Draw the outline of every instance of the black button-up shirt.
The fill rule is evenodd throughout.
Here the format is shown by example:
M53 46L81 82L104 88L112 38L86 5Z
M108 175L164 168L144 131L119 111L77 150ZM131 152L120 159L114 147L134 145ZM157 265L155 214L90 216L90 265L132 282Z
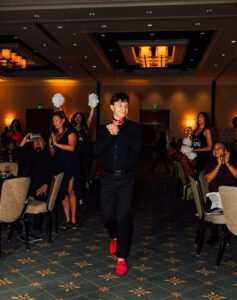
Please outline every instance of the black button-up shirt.
M138 124L132 121L125 119L124 124L119 126L119 131L118 135L111 135L107 129L106 125L102 125L99 130L98 137L94 145L94 151L96 155L102 159L103 166L104 170L112 171L119 170L126 171L130 170L134 168L138 160L141 149L141 133L140 128Z

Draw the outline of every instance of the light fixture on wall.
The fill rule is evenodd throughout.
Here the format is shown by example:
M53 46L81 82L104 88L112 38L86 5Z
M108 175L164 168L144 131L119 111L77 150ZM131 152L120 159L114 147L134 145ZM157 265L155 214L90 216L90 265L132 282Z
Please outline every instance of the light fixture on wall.
M26 69L27 67L27 60L20 55L16 52L15 52L10 49L0 49L0 68L11 69Z
M189 119L185 121L186 128L185 126L184 132L185 136L186 136L190 137L192 133L194 125L195 125L195 120L191 119Z
M132 53L137 64L139 64L141 68L165 68L169 65L168 64L173 62L174 60L174 55L175 47L170 47L172 51L169 51L169 47L164 45L160 46L152 46L146 45L148 46L144 46L132 47ZM169 57L169 52L172 53Z

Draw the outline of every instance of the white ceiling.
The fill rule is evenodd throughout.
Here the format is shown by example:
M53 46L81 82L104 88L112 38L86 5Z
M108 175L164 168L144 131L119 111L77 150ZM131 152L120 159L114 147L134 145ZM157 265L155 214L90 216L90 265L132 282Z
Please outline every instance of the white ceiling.
M61 0L38 1L34 0L1 0L0 7L0 35L14 35L28 46L59 68L59 70L18 71L9 76L20 77L55 77L64 77L77 78L81 80L89 80L106 81L118 78L123 80L137 78L142 79L151 78L161 81L177 82L181 81L200 82L209 82L215 80L222 82L235 82L237 78L237 43L230 43L234 40L237 41L237 1L167 1L163 0L151 1L139 1L117 0L109 1L89 0L85 1ZM156 70L151 74L146 72L130 74L122 71L116 72L101 48L92 36L93 32L129 32L132 38L133 32L142 32L165 31L169 32L182 31L197 31L215 30L215 33L207 48L197 69L184 72L180 70ZM10 75L2 73L5 78ZM148 27L148 23L153 25Z

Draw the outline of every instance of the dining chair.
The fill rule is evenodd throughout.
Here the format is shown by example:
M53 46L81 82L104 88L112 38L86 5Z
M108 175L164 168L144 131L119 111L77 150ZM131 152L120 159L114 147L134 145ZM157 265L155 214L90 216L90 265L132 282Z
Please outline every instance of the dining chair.
M237 236L237 187L229 186L221 186L220 188L219 186L219 191L223 208L224 213L226 222L226 225L221 235L220 239L218 255L216 263L216 266L219 266L220 263L224 253L227 243L232 235L233 235Z
M32 199L26 210L26 213L35 215L38 214L45 214L47 217L47 232L48 242L52 244L52 213L54 210L55 205L60 188L63 179L64 173L65 172L63 172L54 176L49 193L48 197L47 202L37 201L39 200ZM57 233L58 222L58 218L56 213L56 231Z
M15 177L17 176L18 172L18 164L15 162L0 162L0 171L3 172L8 172Z
M197 245L197 255L200 255L202 248L205 236L205 233L206 229L210 224L223 225L225 224L225 218L224 214L216 213L207 213L204 208L204 200L202 195L201 186L199 180L196 176L189 176L189 178L193 194L196 209L196 213L198 224L197 229L197 233L195 241Z
M206 203L206 195L209 191L208 188L208 184L205 178L204 171L201 171L199 174L199 180L200 184L203 197L204 202Z
M180 181L182 190L181 199L186 201L192 199L192 192L189 180L187 180L187 179L184 172L183 168L182 163L178 161L174 161L174 164L177 171L178 177Z
M24 212L26 208L25 203L31 180L29 177L21 177L19 178L7 179L3 182L1 190L0 199L0 257L1 255L1 223L13 224L15 221L19 220L22 224L25 241L26 249L29 250L28 233L28 222L23 218ZM8 238L10 240L10 232Z

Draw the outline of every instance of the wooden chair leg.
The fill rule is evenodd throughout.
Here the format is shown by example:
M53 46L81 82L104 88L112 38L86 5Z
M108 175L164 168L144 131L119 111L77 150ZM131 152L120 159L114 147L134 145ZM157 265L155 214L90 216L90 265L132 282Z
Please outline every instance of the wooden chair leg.
M30 250L29 245L29 225L28 220L22 218L21 220L20 218L20 221L22 225L24 238L25 240L25 245L28 252Z
M220 263L224 253L226 246L226 245L229 240L231 236L231 234L227 228L227 226L224 231L222 233L220 239L217 255L215 263L215 266L218 267Z
M10 227L7 239L8 241L8 243L11 239L13 234L15 223L11 224L10 223Z
M2 250L1 245L2 235L2 231L1 233L2 229L1 231L2 227L0 222L0 258L2 255Z
M206 222L200 221L198 229L197 244L197 255L200 255L202 248L205 236L205 232L208 224Z
M58 233L58 212L57 208L54 209L55 221L55 232Z
M47 213L47 219L48 217L47 224L47 231L48 243L52 243L52 218L51 213Z

